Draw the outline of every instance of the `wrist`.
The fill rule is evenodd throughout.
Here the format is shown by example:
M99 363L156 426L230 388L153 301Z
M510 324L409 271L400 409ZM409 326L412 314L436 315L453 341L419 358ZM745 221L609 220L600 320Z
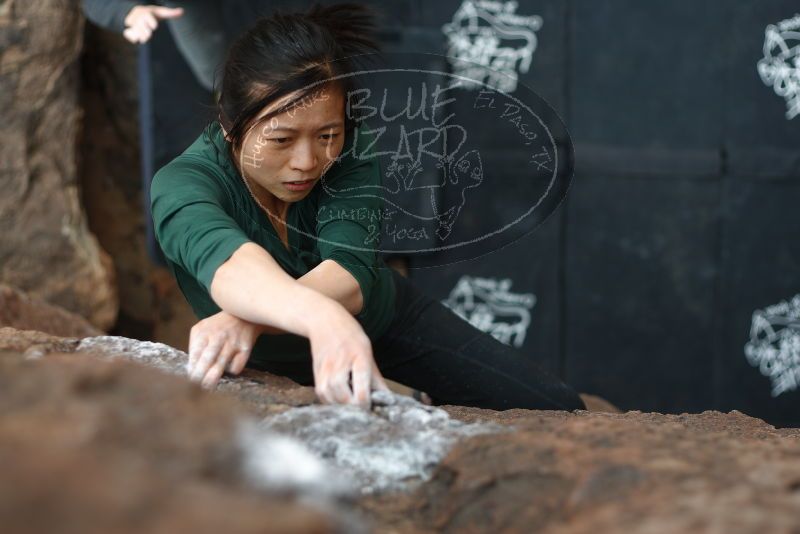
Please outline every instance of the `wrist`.
M343 306L336 301L310 288L305 288L300 293L298 300L298 304L295 309L298 312L297 321L302 327L304 336L309 337L312 332L319 330L322 325L327 322L331 316L344 311L347 313Z

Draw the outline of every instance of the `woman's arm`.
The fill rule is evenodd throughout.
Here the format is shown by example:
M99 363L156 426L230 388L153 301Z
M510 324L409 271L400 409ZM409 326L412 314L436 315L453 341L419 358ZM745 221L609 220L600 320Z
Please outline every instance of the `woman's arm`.
M360 287L356 279L346 270L333 260L326 260L295 281L300 284L332 299L339 303L352 315L358 315L363 308L363 299ZM264 334L270 335L281 334L287 334L286 330L273 326L257 324L251 326L256 329L257 335Z
M264 249L253 243L245 243L238 248L229 259L216 270L210 285L211 296L225 312L250 323L270 325L288 332L308 337L311 345L316 391L322 402L369 404L369 391L374 388L385 389L385 384L373 360L371 343L358 322L342 304L324 294L302 284L287 274ZM215 384L232 361L240 371L252 346L242 346L238 337L226 335L195 335L195 329L190 340L190 373L193 380L201 380L206 387ZM324 271L311 277L313 283L318 283L335 293L343 295L350 292L328 287L331 280L324 278ZM324 268L339 277L344 276L328 265ZM352 374L352 392L349 384Z
M330 311L335 302L321 294L299 283L283 270L268 252L254 243L245 243L238 248L229 259L220 266L214 274L210 286L210 294L213 299L224 311L249 322L272 326L287 332L308 337L310 326L309 321L313 315L308 310Z
M297 280L301 284L329 297L343 305L352 315L357 315L362 311L364 304L362 293L359 283L353 275L334 260L327 259Z

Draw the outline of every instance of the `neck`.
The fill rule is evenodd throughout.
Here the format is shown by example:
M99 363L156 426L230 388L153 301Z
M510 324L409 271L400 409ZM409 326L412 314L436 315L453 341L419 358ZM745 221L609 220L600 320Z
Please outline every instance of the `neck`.
M270 193L265 189L253 181L245 177L245 181L247 186L250 190L255 199L260 206L272 219L276 219L281 222L285 222L290 203L281 200Z

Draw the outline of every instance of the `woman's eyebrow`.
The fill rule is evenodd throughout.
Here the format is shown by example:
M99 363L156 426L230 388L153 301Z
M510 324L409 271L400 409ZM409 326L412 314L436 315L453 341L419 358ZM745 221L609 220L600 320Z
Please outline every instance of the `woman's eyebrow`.
M343 125L343 121L337 120L338 121L333 121L325 124L317 128L317 131ZM297 132L297 129L286 126L279 126L269 129L272 131L280 131Z

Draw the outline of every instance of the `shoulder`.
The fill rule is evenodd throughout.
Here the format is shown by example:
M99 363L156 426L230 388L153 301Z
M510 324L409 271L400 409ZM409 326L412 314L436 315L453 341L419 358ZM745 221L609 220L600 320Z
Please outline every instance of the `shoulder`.
M163 167L155 174L151 184L151 196L153 200L163 195L178 195L183 198L197 199L201 197L213 198L218 201L225 201L233 196L234 182L231 165L224 144L220 142L218 133L211 124L185 151Z
M151 184L151 197L153 198L165 195L175 195L188 196L193 198L205 196L218 200L223 200L226 195L225 180L224 173L210 164L190 155L184 154L176 158L156 172Z
M222 169L210 162L202 160L187 154L183 154L160 169L153 178L150 189L150 206L154 217L166 217L185 207L191 206L195 209L202 208L214 213L223 212L232 217L241 209L241 194L237 192L231 180Z

